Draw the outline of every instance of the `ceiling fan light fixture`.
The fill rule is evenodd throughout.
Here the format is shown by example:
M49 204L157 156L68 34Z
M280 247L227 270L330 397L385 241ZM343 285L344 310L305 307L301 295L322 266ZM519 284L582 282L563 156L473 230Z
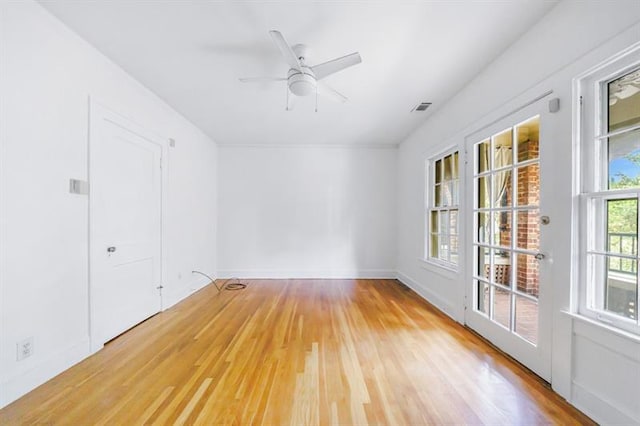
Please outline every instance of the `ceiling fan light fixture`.
M298 96L307 96L311 94L316 92L316 85L317 83L315 77L309 74L300 72L292 69L288 78L288 82L289 90L294 94Z

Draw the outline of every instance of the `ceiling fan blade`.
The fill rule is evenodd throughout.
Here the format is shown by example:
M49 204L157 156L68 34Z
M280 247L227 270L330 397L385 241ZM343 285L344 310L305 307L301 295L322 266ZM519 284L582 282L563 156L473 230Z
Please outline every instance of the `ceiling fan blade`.
M287 42L284 37L278 30L272 30L269 32L275 44L276 44L280 51L287 64L292 68L302 71L300 61L291 47Z
M288 79L286 78L266 77L252 77L248 78L239 78L239 81L244 82L270 82L281 81L285 81Z
M348 67L361 63L362 61L360 54L357 52L332 60L311 67L315 75L317 80L319 80L327 76L342 70Z
M324 83L317 82L317 89L319 94L325 95L339 102L344 103L348 100L348 98L329 86Z

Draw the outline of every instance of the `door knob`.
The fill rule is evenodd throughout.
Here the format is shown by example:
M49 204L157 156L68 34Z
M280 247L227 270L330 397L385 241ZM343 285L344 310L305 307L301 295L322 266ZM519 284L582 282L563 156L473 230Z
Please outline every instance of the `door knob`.
M110 253L112 253L116 251L116 247L115 246L111 246L107 248L107 252Z
M545 259L545 255L542 253L537 253L534 257L536 258L534 259L541 260Z

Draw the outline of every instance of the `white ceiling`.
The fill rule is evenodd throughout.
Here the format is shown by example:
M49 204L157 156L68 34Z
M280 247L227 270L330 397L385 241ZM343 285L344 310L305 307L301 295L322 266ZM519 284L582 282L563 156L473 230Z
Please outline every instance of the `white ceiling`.
M555 5L556 1L525 0L499 1L386 1L269 2L112 0L96 1L55 0L40 2L51 12L221 144L397 144ZM285 76L288 69L267 31L278 28L291 44L304 43L312 49L306 63L315 64L356 51L361 53L364 62L323 80L350 99L343 105L323 97L319 101L319 111L315 114L313 97L299 99L293 111L285 111L286 86L284 82L248 84L239 82L238 77L263 76ZM425 113L410 113L411 109L422 101L434 102L433 107Z

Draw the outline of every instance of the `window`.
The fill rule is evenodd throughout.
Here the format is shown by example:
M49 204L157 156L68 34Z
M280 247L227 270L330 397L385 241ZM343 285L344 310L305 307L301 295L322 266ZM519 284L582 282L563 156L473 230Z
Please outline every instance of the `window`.
M620 328L636 333L640 332L639 309L640 295L638 289L638 231L640 187L640 50L637 49L609 63L579 81L582 107L581 139L582 160L581 251L581 265L580 312Z
M428 182L427 225L428 232L426 245L427 251L426 260L449 267L457 267L458 259L458 243L459 239L458 224L459 216L459 151L453 151L428 161Z

